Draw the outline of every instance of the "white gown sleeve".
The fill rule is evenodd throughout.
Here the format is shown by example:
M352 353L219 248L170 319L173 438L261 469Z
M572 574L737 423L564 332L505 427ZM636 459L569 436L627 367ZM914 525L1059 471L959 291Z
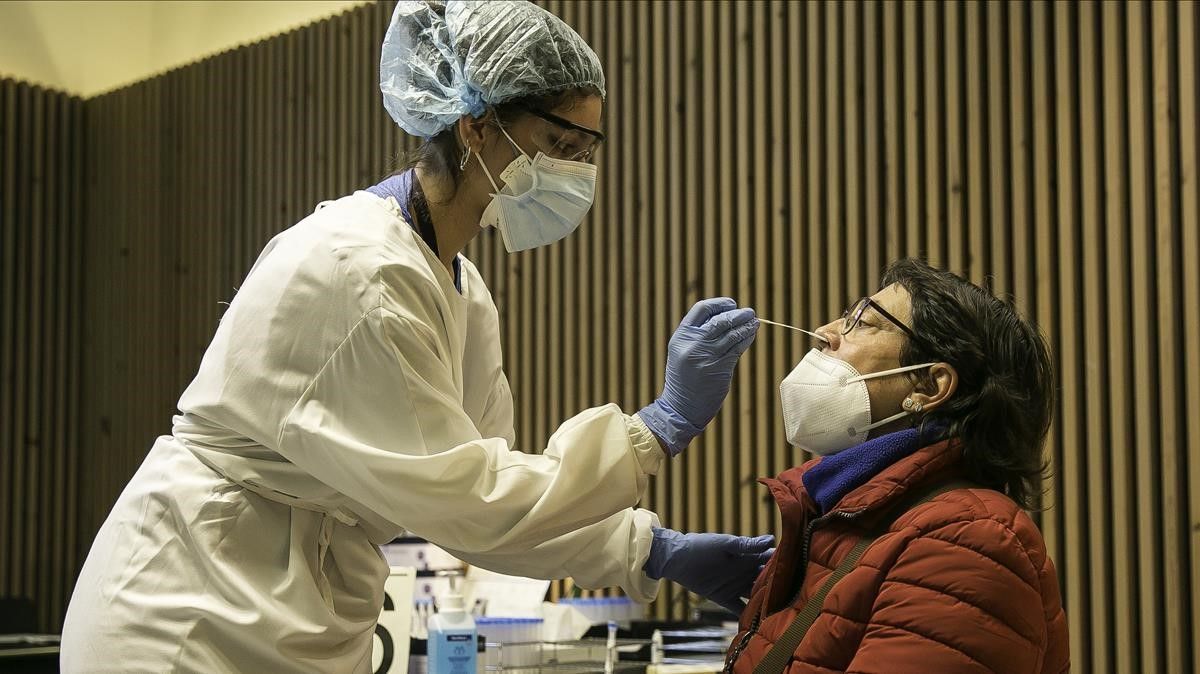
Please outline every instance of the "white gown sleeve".
M510 451L504 438L482 438L458 399L449 360L432 327L379 307L367 313L336 350L282 423L277 444L279 453L305 471L398 526L443 547L467 554L516 554L605 519L634 505L662 461L662 450L649 430L634 416L626 416L614 405L590 409L565 422L553 435L541 455Z
M652 537L652 527L661 526L655 513L641 509L628 508L602 521L542 543L531 549L498 549L481 554L449 549L452 555L471 564L501 573L512 575L551 580L570 577L582 588L591 589L619 586L635 601L646 603L655 600L660 582L651 579L641 570L649 554Z
M500 573L551 580L570 577L582 588L591 589L619 586L635 601L646 603L655 600L660 584L641 571L649 554L653 527L660 526L657 514L646 510L628 508L594 524L547 541L531 549L498 549L479 554L450 549L451 554L472 564ZM478 416L477 425L482 435L511 438L515 435L513 428L513 401L507 380L501 368L496 368L488 373L493 379L483 385L489 392L487 404Z

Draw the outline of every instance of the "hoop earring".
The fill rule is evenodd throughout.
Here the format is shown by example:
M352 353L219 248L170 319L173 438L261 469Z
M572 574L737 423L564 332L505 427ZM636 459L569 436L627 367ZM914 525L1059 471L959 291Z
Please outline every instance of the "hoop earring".
M460 171L464 171L467 164L471 155L471 148L466 145L464 153L460 161L459 167Z

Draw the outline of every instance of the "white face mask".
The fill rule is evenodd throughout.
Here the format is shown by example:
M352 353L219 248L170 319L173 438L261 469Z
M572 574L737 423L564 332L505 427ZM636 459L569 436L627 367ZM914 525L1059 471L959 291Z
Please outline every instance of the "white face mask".
M792 445L822 456L839 452L865 442L870 430L911 414L905 411L873 423L871 419L871 403L865 380L931 367L934 363L915 365L862 375L848 363L813 348L779 386L787 438Z
M519 154L500 175L506 185L499 189L485 163L476 155L479 162L495 191L492 199L481 216L480 226L492 226L500 230L506 249L511 253L531 249L561 240L575 230L589 211L594 199L597 171L596 165L575 161L554 159L539 151L532 162L501 126L503 133Z

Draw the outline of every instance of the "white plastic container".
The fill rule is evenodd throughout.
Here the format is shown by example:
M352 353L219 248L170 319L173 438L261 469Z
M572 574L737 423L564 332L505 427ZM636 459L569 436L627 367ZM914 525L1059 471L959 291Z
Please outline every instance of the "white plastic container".
M457 594L449 594L444 597L440 604L438 613L430 617L428 623L428 666L429 674L475 674L477 669L476 658L476 628L473 618L465 611L463 597Z

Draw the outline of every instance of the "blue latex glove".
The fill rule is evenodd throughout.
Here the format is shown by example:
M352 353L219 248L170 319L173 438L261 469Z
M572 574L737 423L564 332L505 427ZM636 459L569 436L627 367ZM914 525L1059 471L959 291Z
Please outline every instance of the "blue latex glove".
M712 600L736 615L740 615L745 606L742 596L747 598L756 579L773 554L774 537L769 535L752 538L713 533L687 534L664 528L655 528L649 556L642 570L652 579L664 578L678 583L690 591Z
M751 308L738 309L733 299L715 298L697 302L680 323L669 343L664 389L658 399L638 412L639 416L672 456L679 454L703 429L714 417L728 394L737 360L753 341L760 324Z

